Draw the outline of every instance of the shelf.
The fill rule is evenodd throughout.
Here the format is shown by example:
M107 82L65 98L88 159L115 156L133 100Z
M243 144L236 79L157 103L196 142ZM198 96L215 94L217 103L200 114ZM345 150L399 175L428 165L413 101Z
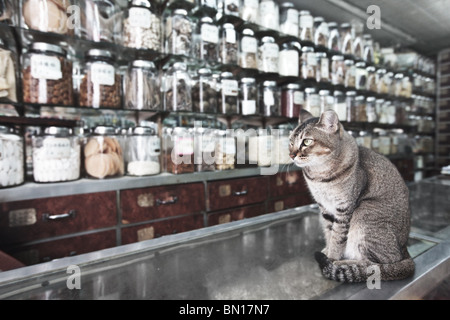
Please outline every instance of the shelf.
M17 125L32 126L49 126L64 127L68 127L73 128L81 125L80 121L72 120L59 119L47 118L40 118L20 117L16 117L0 116L0 123L7 124Z

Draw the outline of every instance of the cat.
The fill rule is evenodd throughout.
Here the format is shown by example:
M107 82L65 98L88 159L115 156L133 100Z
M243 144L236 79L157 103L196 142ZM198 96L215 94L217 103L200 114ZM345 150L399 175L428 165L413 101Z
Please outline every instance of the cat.
M381 280L400 280L414 275L415 265L407 250L407 244L410 228L409 191L399 172L387 158L369 149L357 145L356 141L344 128L334 111L330 110L321 114L320 118L314 118L308 111L302 111L298 126L290 135L290 155L296 166L301 167L310 192L320 208L326 245L322 252L316 252L315 256L324 277L341 282L365 282L373 274L374 266L379 268Z

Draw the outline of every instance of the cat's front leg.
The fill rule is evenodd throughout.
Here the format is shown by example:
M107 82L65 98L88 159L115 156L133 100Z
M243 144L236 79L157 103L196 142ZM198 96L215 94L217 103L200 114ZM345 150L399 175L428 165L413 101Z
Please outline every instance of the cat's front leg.
M346 216L342 216L340 217L335 217L334 221L332 224L329 240L327 244L328 249L327 256L330 260L338 261L343 258L347 242L347 238L349 230L350 224L350 218Z
M330 245L330 241L332 229L333 221L334 220L330 219L330 215L328 214L322 209L321 211L321 215L322 217L321 222L324 234L325 240L325 248L321 252L327 256L328 256L328 252Z

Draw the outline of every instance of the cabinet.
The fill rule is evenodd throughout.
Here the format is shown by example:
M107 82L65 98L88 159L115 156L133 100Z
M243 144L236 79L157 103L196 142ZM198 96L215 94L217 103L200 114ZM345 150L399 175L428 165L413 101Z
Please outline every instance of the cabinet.
M437 127L436 136L437 134L436 151L437 163L438 167L443 167L450 164L450 48L440 52L438 56L438 99L437 122Z

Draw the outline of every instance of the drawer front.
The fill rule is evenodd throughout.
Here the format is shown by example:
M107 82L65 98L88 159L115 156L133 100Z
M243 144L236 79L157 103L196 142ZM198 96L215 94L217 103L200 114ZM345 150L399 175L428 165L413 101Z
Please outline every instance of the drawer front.
M302 171L293 171L289 172L285 172L279 173L270 177L270 193L271 197L276 197L288 195L298 194L306 191L307 187L306 183L304 179Z
M210 211L215 211L240 206L262 202L264 202L268 194L268 179L265 177L255 177L251 178L230 180L212 182L208 183L208 191L209 195L208 202Z
M310 196L309 192L304 192L293 195L286 197L280 199L272 200L268 203L268 212L271 213L290 209L303 206L309 205L313 203L313 201Z
M184 232L202 228L204 227L204 214L196 214L194 215L185 217L168 219L163 221L159 221L152 223L129 227L123 227L121 231L122 241L121 240L122 245L127 244L154 239L162 236Z
M52 260L96 251L114 247L116 246L116 233L114 229L110 231L105 231L92 234L45 242L33 245L20 247L11 251L5 250L12 256L26 265L31 265L39 263L47 262Z
M140 189L125 190L120 192L122 212L122 223L125 224L136 222L140 222L158 219L165 217L177 216L192 213L200 212L205 210L205 204L204 185L200 183L191 184L156 187Z
M78 232L113 226L117 224L116 196L116 192L100 193L41 199L4 203L0 205L1 210L0 215L0 243L4 244L21 243L63 235Z
M266 213L265 204L259 204L258 205L248 206L236 209L234 209L218 212L208 214L207 218L208 226L210 226L232 222L254 217L265 214Z

